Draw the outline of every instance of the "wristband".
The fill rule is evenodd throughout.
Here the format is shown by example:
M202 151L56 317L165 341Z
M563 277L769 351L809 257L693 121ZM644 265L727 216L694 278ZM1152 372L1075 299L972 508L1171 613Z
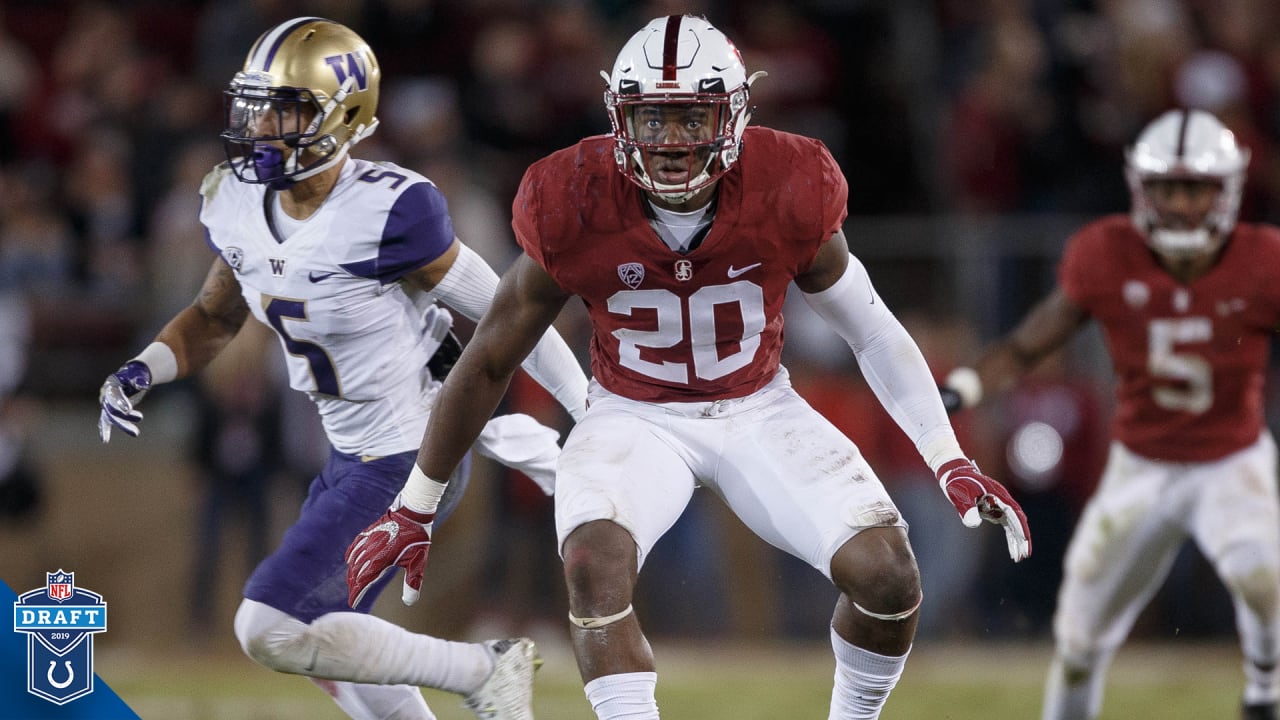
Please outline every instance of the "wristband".
M132 360L141 362L146 365L150 372L152 385L170 382L177 379L178 370L177 359L172 349L166 344L156 340L150 344Z
M432 479L423 473L415 462L410 475L405 484L400 494L401 501L404 506L413 511L426 514L434 514L447 485Z
M957 367L948 374L945 385L955 391L959 397L963 408L969 408L978 404L983 396L983 384L977 371L969 367Z
M936 475L946 463L956 459L963 459L967 457L960 446L952 429L949 427L942 430L929 433L917 444L917 448L922 458Z

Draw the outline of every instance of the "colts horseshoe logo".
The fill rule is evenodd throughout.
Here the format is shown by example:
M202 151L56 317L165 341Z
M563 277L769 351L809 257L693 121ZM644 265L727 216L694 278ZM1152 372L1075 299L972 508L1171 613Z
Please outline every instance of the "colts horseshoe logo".
M47 676L48 681L54 688L63 689L67 687L74 681L75 677L74 669L70 661L64 661L65 668L67 672L66 680L61 682L54 679L54 670L56 666L56 661L50 661Z

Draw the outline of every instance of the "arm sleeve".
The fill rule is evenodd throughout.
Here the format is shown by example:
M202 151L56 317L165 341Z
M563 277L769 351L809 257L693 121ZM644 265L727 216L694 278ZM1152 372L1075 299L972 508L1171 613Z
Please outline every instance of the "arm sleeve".
M832 286L818 293L802 295L806 301L850 346L869 385L890 416L915 444L925 462L935 471L949 460L965 457L956 439L929 367L915 342L875 291L863 265L852 254L846 271Z
M566 409L576 422L586 409L587 381L584 371L565 341L554 328L550 327L522 364L522 368ZM479 255L463 244L459 254L449 270L431 293L473 321L479 321L491 304L498 284L498 275Z
M474 251L464 244L460 244L460 251L449 270L432 290L430 294L442 300L472 321L478 322L490 306L496 291L499 279L495 271Z

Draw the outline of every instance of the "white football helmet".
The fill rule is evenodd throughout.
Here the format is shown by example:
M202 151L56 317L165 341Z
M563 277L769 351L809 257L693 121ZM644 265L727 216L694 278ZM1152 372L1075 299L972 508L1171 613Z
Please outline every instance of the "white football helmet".
M1167 257L1188 258L1216 251L1235 226L1241 202L1246 169L1250 158L1250 152L1238 144L1233 133L1211 114L1201 110L1169 110L1151 122L1127 151L1125 173L1132 200L1132 221L1154 250ZM1221 188L1214 204L1201 227L1192 229L1161 227L1161 219L1147 189L1147 182L1167 179L1205 180L1217 183Z
M357 142L373 133L378 123L375 114L379 95L380 71L376 58L366 42L346 26L319 17L300 17L280 23L260 36L250 50L244 64L225 92L226 128L221 135L232 169L242 182L265 183L279 190L337 164Z
M614 158L620 171L643 189L659 195L671 203L683 203L697 191L713 183L730 168L739 156L742 135L750 118L749 87L764 71L747 76L740 52L727 37L702 17L674 15L654 19L629 39L617 57L611 74L601 73L609 85L604 97L615 140ZM697 142L643 141L635 116L635 109L646 105L711 105L714 126L711 140ZM705 153L705 165L698 171L690 171L687 181L675 185L659 183L645 154L657 151Z

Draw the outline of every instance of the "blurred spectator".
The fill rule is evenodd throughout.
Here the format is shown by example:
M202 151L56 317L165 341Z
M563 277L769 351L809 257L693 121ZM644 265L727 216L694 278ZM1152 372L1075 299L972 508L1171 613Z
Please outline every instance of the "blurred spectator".
M135 303L142 282L141 241L134 233L135 195L128 170L134 149L124 134L109 129L86 133L74 151L64 176L63 197L77 240L76 278L83 292L99 301L127 304Z
M208 89L224 89L231 78L243 65L246 53L245 46L260 34L262 27L271 27L284 20L303 13L299 3L292 0L219 0L203 4L192 42L195 49L194 77Z
M755 0L741 5L736 13L738 19L738 44L748 67L767 70L768 75L752 86L752 102L765 110L764 122L773 128L819 138L838 156L843 154L846 132L844 121L834 106L842 79L839 49L833 37L803 15L795 3L782 0Z
M40 403L27 392L23 385L29 359L30 321L28 309L21 293L0 286L0 524L29 522L41 508L43 493L42 471L28 454L28 440L40 412Z
M47 300L56 298L72 285L74 258L74 237L71 225L60 210L56 195L57 171L49 162L28 161L20 164L10 165L0 170L0 288L43 296Z
M1047 52L1044 39L1037 31L1026 12L1018 12L1019 3L989 3L993 6L1009 11L993 14L984 28L978 65L972 75L965 79L951 107L940 150L946 194L951 207L964 212L979 213L1005 212L1023 209L1028 188L1022 171L1026 157L1053 119L1053 98L1046 92Z
M223 573L235 566L226 549L242 544L228 543L227 532L238 525L243 537L243 572L226 573L237 580L250 572L267 556L272 536L268 498L272 475L280 469L282 428L276 400L280 393L281 376L261 371L268 366L274 340L270 330L251 320L201 375L197 387L197 421L191 435L192 459L196 462L202 497L198 517L198 540L191 545L194 553L190 597L192 631L204 636L225 626L227 619L215 617L216 590Z
M148 222L149 231L144 252L144 265L149 282L149 297L139 330L140 335L152 336L173 314L193 301L209 269L209 250L199 218L201 199L198 189L202 180L212 167L224 159L220 145L214 139L205 139L177 148L173 165L169 170L168 190L154 202Z
M16 117L33 91L37 73L35 58L5 27L5 9L0 5L0 165L12 162L19 156L19 144L16 128Z

